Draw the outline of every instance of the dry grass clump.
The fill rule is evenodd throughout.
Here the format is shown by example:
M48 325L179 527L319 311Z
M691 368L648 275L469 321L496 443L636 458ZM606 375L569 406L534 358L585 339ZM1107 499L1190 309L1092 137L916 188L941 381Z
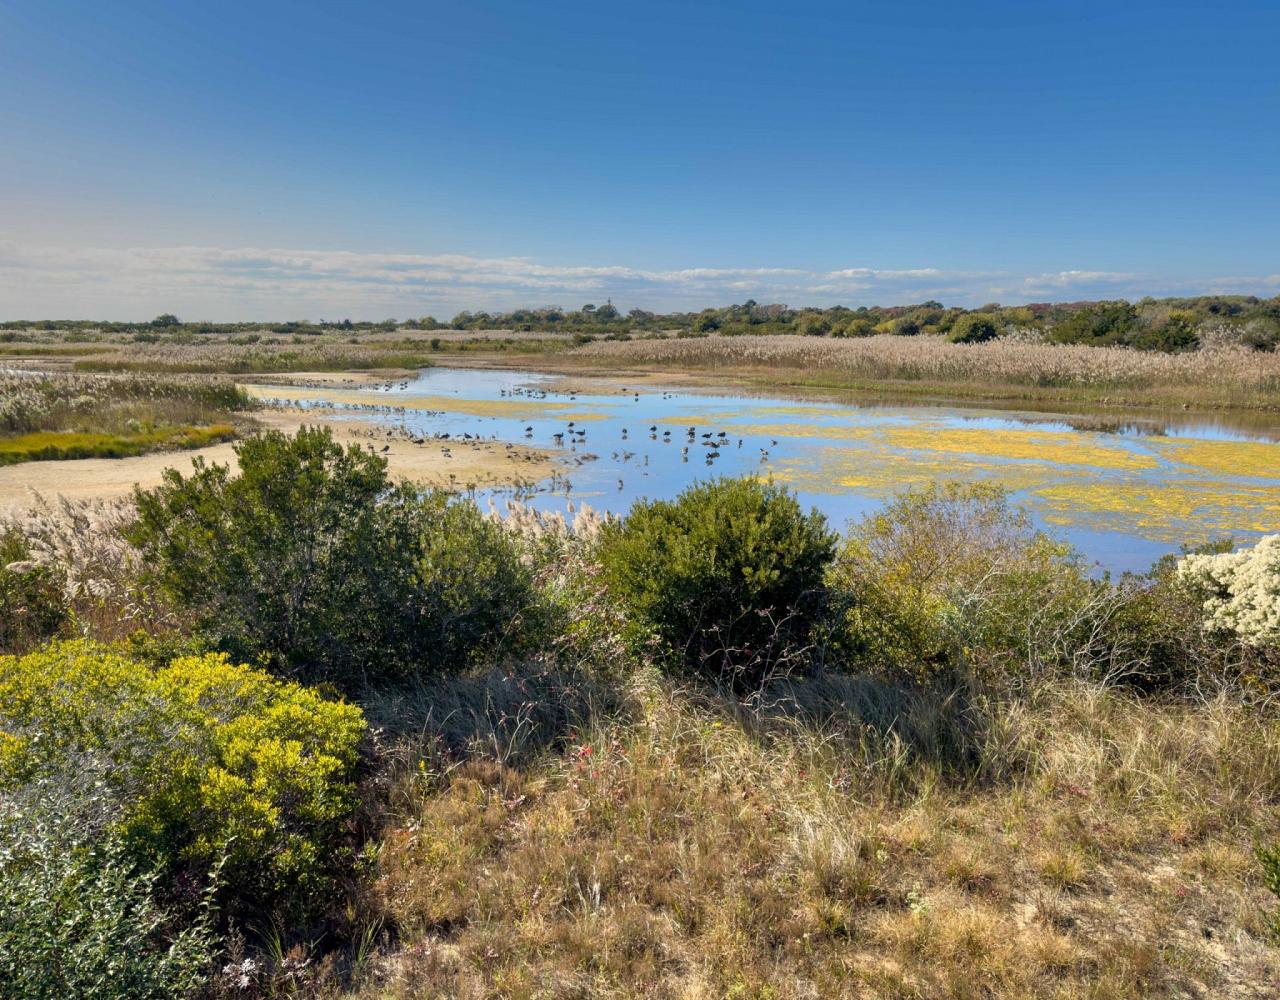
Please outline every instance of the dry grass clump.
M128 638L139 634L162 635L183 627L184 621L164 599L143 581L141 553L124 539L124 534L137 518L132 500L73 500L61 496L51 499L35 493L29 502L0 513L0 538L11 533L23 539L30 564L56 573L61 582L63 597L69 616L65 631L105 641Z
M868 698L825 691L811 700L847 708L817 724L690 693L643 675L630 691L630 712L588 719L539 761L512 766L489 756L446 767L435 757L402 779L404 811L387 836L379 860L379 892L400 940L374 958L361 996L1021 997L1260 996L1280 982L1280 958L1266 943L1265 898L1253 857L1254 840L1278 831L1272 803L1280 789L1280 730L1227 700L1201 706L1158 703L1071 684L1045 685L1030 703L984 707L976 735L979 762L965 771L937 755L928 725L954 724L958 715L941 699L913 706L913 724L896 728L859 715Z
M226 420L230 414L252 408L253 400L229 380L202 378L155 378L131 375L115 376L11 369L0 371L0 435L42 431L123 434L154 427L204 425Z
M1237 405L1261 401L1280 390L1280 355L1227 347L1184 354L1144 352L1124 348L1022 343L1004 339L976 344L951 344L938 337L875 336L855 339L747 335L593 343L571 352L574 359L613 365L646 365L681 368L733 368L806 373L798 379L827 383L890 382L936 384L1008 385L1031 388L1115 390L1176 389L1203 394L1215 393L1226 401L1231 393L1245 393L1250 399L1232 401Z

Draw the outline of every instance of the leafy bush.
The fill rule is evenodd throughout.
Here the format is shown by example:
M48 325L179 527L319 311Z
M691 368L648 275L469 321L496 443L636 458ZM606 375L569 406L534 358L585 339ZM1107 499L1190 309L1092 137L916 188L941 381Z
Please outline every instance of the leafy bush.
M1049 340L1060 343L1107 345L1124 343L1137 325L1138 314L1134 306L1127 302L1121 300L1095 303L1078 309L1056 323L1050 331Z
M32 648L61 629L69 614L64 594L64 576L59 570L36 563L24 537L14 530L5 530L0 533L0 651L21 652Z
M1146 575L1125 577L1118 586L1124 595L1124 603L1108 630L1133 653L1137 661L1128 678L1130 683L1152 690L1163 690L1202 696L1207 692L1229 689L1235 697L1269 700L1280 690L1280 646L1249 641L1229 628L1218 627L1206 613L1206 602L1212 595L1193 567L1216 564L1218 557L1231 554L1233 546L1227 539L1161 558Z
M998 336L999 330L991 316L983 313L969 313L961 316L953 323L947 336L948 341L955 343L977 343L993 339Z
M496 653L506 642L515 647L537 631L531 573L521 562L517 545L499 524L484 517L472 501L453 502L447 492L437 491L424 495L414 508L413 587L407 633L409 648L402 653L406 662L435 669L454 669Z
M303 903L325 885L339 858L344 824L354 805L354 768L365 725L360 709L212 654L177 659L156 670L118 648L73 640L21 657L0 657L0 791L75 772L85 754L109 760L102 779L125 807L117 831L136 860L169 876L201 880L222 858L233 903L253 909L277 902Z
M518 618L527 601L529 581L510 542L469 504L449 505L444 494L417 495L413 488L388 481L385 460L353 445L344 450L326 429L301 429L295 437L270 432L237 445L240 473L198 462L189 478L169 469L161 486L136 495L139 519L131 535L163 588L179 606L189 609L217 644L241 658L265 653L276 668L353 687L372 677L397 676L416 666L456 667L493 646Z
M16 1000L120 1000L164 1000L190 996L200 989L213 959L215 942L206 911L184 926L180 915L157 901L158 873L140 870L117 833L97 829L92 816L100 793L78 786L76 800L67 802L57 789L44 785L28 790L36 794L0 799L0 998Z
M824 571L832 556L835 542L820 512L804 513L796 499L780 486L750 478L717 480L689 487L673 501L639 501L623 521L604 525L599 556L605 582L635 620L651 629L681 665L694 671L741 681L755 680L809 636L818 609Z
M1166 321L1143 330L1131 338L1132 346L1144 350L1156 350L1171 353L1194 350L1199 346L1198 319L1193 313L1182 311L1171 313Z
M1068 548L1033 529L1026 514L1010 507L1006 492L988 485L938 484L906 493L851 531L828 576L834 599L842 606L833 644L853 667L920 679L962 669L999 681L1017 680L1031 673L1067 666L1079 672L1095 670L1111 651L1093 640L1092 626L1115 613Z

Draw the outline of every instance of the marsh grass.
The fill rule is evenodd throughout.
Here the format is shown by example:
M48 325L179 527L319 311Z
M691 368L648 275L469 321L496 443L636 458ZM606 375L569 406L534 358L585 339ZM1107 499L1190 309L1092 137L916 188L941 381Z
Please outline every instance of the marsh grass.
M1232 346L1182 354L1142 352L1125 348L1027 343L1006 339L976 344L951 344L938 337L875 336L855 339L808 338L782 335L639 339L623 342L598 342L573 350L564 359L591 366L636 366L666 370L708 370L791 384L929 394L969 395L978 397L1085 399L1117 403L1207 405L1275 409L1280 388L1280 356Z
M196 448L235 437L240 414L256 405L245 392L227 379L89 375L60 372L11 371L0 375L0 466L26 461L131 456L157 450Z
M167 427L133 433L118 434L75 432L41 431L0 439L0 466L29 461L93 458L122 458L159 450L194 449L229 440L236 436L236 428L230 424L214 424L206 427L189 426Z
M1265 893L1252 855L1256 840L1278 832L1272 803L1280 789L1280 731L1269 721L1224 699L1201 705L1144 700L1075 683L1045 684L1026 702L960 701L945 692L894 693L845 678L822 690L780 695L771 710L645 675L628 689L627 711L583 716L562 743L518 760L477 752L442 769L401 770L399 805L379 853L379 889L397 944L379 948L359 996L739 996L1098 997L1259 995L1280 980L1280 962L1267 940Z

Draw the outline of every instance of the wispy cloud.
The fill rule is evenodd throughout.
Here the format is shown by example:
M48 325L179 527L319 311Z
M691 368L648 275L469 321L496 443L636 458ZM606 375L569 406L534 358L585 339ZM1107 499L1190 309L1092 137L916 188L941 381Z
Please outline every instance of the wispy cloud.
M457 254L401 254L282 249L186 247L123 249L72 249L39 247L0 241L0 318L73 317L145 318L165 310L192 318L382 318L432 314L445 318L462 309L499 309L552 303L570 306L611 298L623 308L692 309L751 298L794 305L889 304L935 299L959 306L998 301L1234 291L1273 294L1280 289L1280 275L1183 278L1084 269L1027 274L998 271L965 271L923 267L894 269L854 266L821 271L784 267L708 267L656 270L616 265L559 265L521 257L489 258Z

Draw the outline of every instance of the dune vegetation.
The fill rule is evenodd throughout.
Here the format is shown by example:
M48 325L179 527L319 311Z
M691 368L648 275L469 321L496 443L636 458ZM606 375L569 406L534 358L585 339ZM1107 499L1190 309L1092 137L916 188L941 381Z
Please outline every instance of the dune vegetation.
M1280 689L1280 567L1273 538L1240 555L1219 547L1164 561L1142 576L1100 578L993 488L939 484L909 492L840 535L780 486L758 480L713 480L613 519L581 510L571 522L514 505L499 518L461 498L390 483L383 458L310 429L240 442L238 472L201 464L123 502L41 503L0 525L0 997L66 997L1033 997L1268 996L1280 981L1280 726L1274 702Z

